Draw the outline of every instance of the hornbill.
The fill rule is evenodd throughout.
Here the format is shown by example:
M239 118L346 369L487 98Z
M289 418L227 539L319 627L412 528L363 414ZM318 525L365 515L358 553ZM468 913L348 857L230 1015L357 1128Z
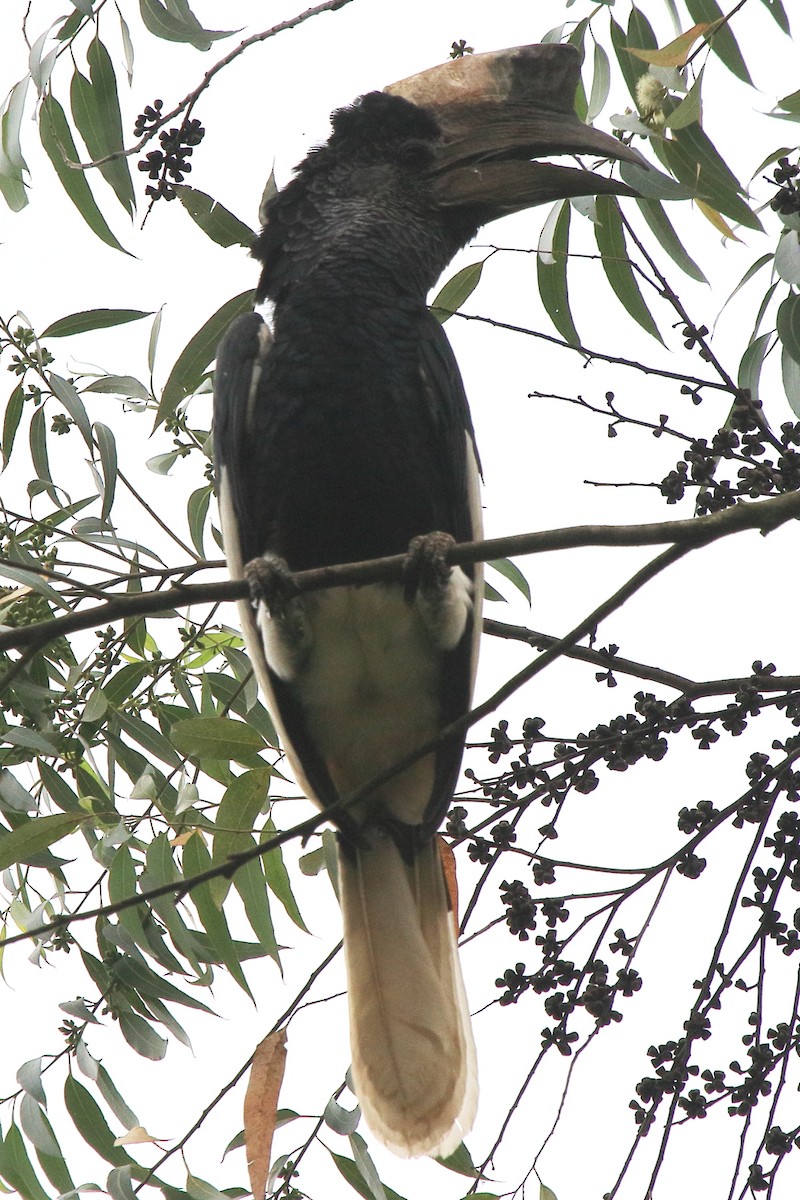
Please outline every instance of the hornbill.
M231 575L250 580L252 601L239 604L246 645L299 785L323 809L347 798L469 710L481 623L481 571L446 565L448 546L481 537L478 461L468 404L455 359L441 325L426 306L426 295L457 250L493 218L553 199L630 189L588 171L530 161L543 154L586 153L643 161L620 142L583 124L573 112L580 57L569 45L532 46L460 59L361 98L333 114L330 140L307 155L290 183L269 201L253 254L263 265L256 301L273 301L272 331L255 312L236 319L219 346L215 387L214 438L223 538ZM367 1120L378 1139L400 1155L448 1155L471 1127L477 1102L475 1055L450 906L435 835L455 791L465 739L452 736L358 802L337 807L340 898L344 921L354 1087ZM299 593L290 573L408 551L406 581Z

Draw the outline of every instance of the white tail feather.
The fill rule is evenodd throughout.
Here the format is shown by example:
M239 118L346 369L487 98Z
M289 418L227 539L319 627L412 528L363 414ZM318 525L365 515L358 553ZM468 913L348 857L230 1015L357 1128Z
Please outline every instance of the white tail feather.
M448 1155L459 1145L474 1120L477 1098L475 1051L459 962L453 917L449 909L443 873L435 840L419 852L412 867L405 864L393 840L373 832L373 845L355 852L354 859L340 854L340 892L344 919L354 1085L363 1111L372 1131L394 1152L404 1156Z

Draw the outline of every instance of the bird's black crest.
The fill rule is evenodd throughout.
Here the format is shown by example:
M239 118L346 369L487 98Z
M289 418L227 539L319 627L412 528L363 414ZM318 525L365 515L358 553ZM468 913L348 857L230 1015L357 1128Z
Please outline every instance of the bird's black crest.
M296 168L295 178L269 201L266 209L267 221L251 249L251 255L266 265L256 294L259 302L269 294L275 268L285 249L284 214L293 214L292 219L298 219L308 186L338 162L344 162L384 155L408 142L427 143L438 140L441 132L435 117L428 111L400 97L372 91L362 96L351 105L334 111L331 117L333 131L327 142L313 149Z
M434 141L440 134L439 124L430 112L400 97L380 92L371 92L361 97L352 105L336 110L331 116L333 132L327 144L332 150L339 150L345 146L382 145L411 138Z

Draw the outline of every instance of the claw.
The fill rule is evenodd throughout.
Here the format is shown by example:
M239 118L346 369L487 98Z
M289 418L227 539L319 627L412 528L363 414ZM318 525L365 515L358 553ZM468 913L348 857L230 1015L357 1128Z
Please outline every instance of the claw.
M244 567L244 576L249 586L251 601L255 609L262 601L266 606L272 618L278 621L286 617L293 603L301 593L284 559L274 555L267 555L250 560Z
M455 540L449 533L435 531L415 537L410 543L404 569L403 591L405 600L410 603L419 592L426 593L441 593L446 589L452 574L452 569L447 562L447 553L455 544Z

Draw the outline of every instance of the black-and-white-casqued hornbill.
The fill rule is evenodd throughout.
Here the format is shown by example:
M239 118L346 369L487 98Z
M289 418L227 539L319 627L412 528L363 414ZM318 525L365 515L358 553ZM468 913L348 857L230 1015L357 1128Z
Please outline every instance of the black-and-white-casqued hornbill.
M361 99L332 115L333 134L301 163L292 181L267 204L265 225L252 251L263 267L256 300L273 302L272 331L255 312L235 320L218 350L215 391L214 442L224 545L232 576L249 578L254 601L239 605L246 645L299 785L323 809L350 795L469 710L481 623L481 571L446 566L447 546L481 537L479 470L468 404L452 350L425 297L453 256L488 220L549 200L629 189L589 171L533 161L539 155L590 153L641 161L635 152L582 123L573 112L580 60L573 48L548 44L459 59ZM475 1053L457 952L456 933L435 835L457 786L464 738L453 736L357 804L337 813L354 1087L369 1125L381 1141L400 1155L449 1154L472 1125L477 1099ZM405 585L377 584L296 594L290 572L410 551Z

